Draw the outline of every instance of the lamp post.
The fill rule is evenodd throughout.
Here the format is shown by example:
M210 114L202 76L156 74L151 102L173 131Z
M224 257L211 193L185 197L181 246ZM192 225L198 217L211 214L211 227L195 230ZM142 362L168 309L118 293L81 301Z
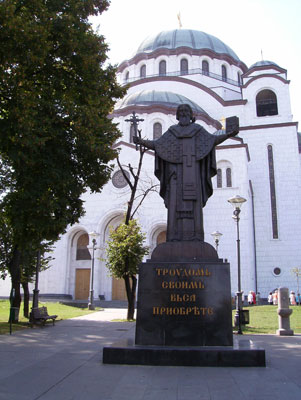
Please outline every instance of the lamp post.
M92 248L91 267L90 286L90 296L89 300L88 307L89 310L93 310L95 309L94 302L94 258L95 260L94 255L95 251L97 242L96 241L97 236L98 238L98 233L97 233L94 231L89 234L90 239L91 237L92 239Z
M211 235L214 239L216 250L217 254L218 253L218 249L219 243L220 238L223 234L218 231L214 231L216 232L211 233Z
M242 334L241 323L242 325L242 303L241 280L241 276L240 253L240 245L239 224L239 220L240 220L239 216L241 211L241 207L244 202L246 202L246 199L238 195L227 200L234 206L234 210L232 218L235 220L237 229L237 256L238 278L238 290L236 294L236 311L234 319L235 326L238 326L237 334Z

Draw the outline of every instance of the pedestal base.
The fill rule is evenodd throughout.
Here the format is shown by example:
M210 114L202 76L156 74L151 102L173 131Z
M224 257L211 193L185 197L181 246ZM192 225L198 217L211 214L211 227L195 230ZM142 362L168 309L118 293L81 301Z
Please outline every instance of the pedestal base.
M103 347L103 364L110 364L146 365L167 366L190 366L223 367L265 367L265 350L256 348L250 340L235 338L233 346L219 346L213 347L201 346L150 346L136 345L132 342L128 341L121 342L108 347Z

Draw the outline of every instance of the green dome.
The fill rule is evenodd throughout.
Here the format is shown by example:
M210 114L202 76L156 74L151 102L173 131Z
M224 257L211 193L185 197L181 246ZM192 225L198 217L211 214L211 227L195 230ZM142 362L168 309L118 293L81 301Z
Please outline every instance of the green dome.
M161 48L174 49L181 47L186 47L199 50L204 49L208 49L219 54L225 54L240 62L238 57L233 50L219 39L213 36L201 31L185 29L175 29L177 30L163 31L147 38L142 42L137 51L137 54L142 53L149 53Z
M255 67L268 66L274 65L275 66L280 67L277 64L271 61L266 60L262 60L257 62L252 65L251 65L250 69Z
M137 92L125 96L117 106L116 109L121 109L130 106L148 106L156 104L157 105L163 105L172 108L176 109L180 104L189 104L194 112L206 114L204 110L195 103L190 100L184 96L179 94L167 91L146 90Z

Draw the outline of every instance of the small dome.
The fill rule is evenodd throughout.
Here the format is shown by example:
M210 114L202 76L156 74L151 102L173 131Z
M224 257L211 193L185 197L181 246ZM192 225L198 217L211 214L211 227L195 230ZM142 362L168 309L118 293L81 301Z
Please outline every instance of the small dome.
M255 67L268 66L274 65L275 66L280 67L277 64L271 61L267 60L262 60L257 62L252 65L251 65L250 69Z
M147 38L142 42L137 51L137 54L142 53L149 53L161 48L173 49L181 47L186 47L199 50L204 49L208 49L219 54L225 54L240 62L238 57L233 50L219 39L213 36L201 31L185 29L175 29L177 30L163 31Z
M156 104L157 105L163 105L175 109L181 104L189 104L194 112L198 114L207 114L204 110L195 103L190 100L184 96L179 94L167 91L145 90L143 91L137 92L128 95L123 98L120 103L117 104L116 109L121 109L130 106L147 106Z

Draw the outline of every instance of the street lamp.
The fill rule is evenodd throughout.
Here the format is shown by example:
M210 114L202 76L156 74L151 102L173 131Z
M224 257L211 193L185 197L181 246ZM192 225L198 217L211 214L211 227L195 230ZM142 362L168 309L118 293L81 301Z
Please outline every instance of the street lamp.
M214 239L216 250L217 254L218 253L218 249L219 243L220 238L223 234L218 231L214 231L216 232L211 233L211 235Z
M234 210L232 218L235 220L237 228L237 255L238 277L238 291L236 294L236 311L234 319L235 326L238 326L237 334L242 334L241 324L242 322L242 302L241 281L241 277L240 254L240 247L239 224L239 220L240 220L239 216L241 211L241 207L244 202L246 202L246 199L238 195L227 200L234 206Z
M96 247L96 238L100 235L94 231L90 233L89 232L89 237L92 238L92 250L91 267L90 286L90 299L88 304L88 308L89 310L93 310L95 309L94 302L94 255Z

